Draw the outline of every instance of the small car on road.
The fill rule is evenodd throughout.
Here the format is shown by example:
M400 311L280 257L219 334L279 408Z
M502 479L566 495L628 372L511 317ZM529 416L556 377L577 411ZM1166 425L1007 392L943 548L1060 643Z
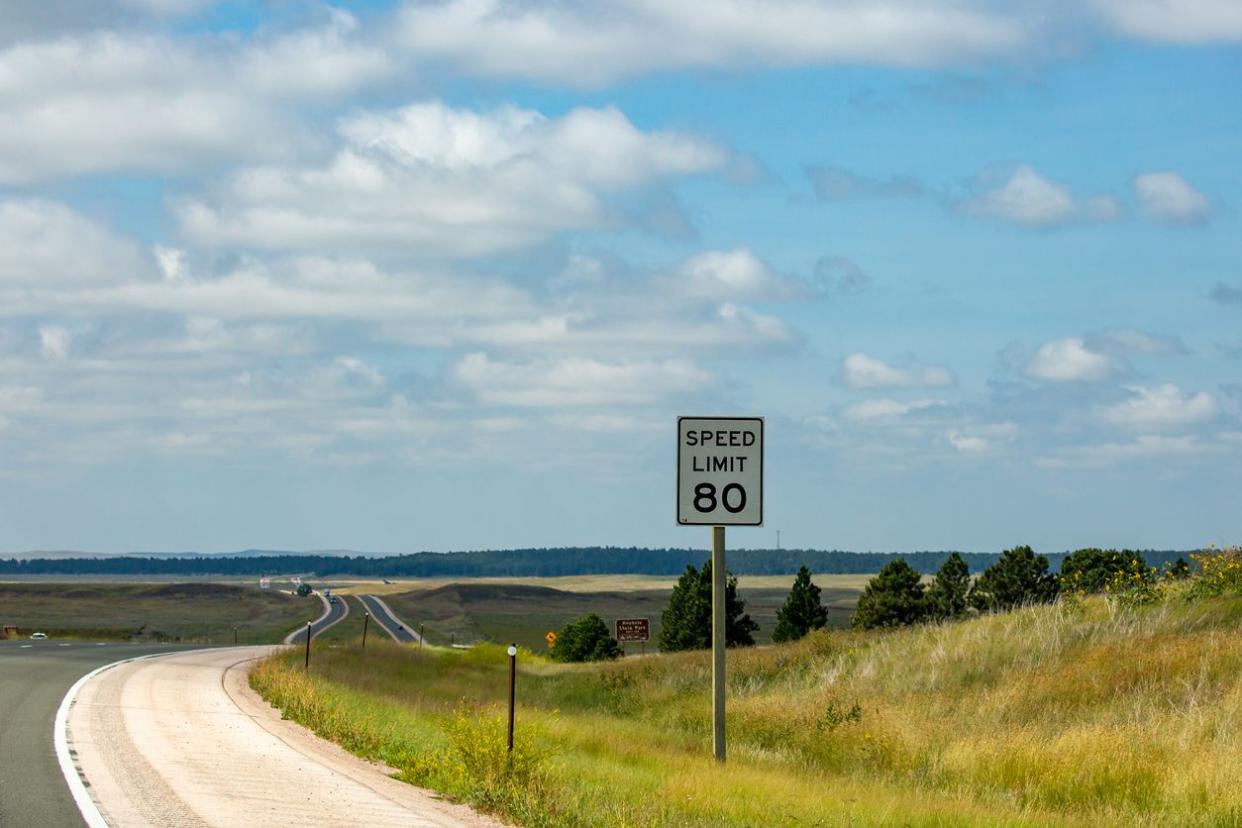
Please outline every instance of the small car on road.
M44 640L48 638L47 634L43 632L33 632L30 637L33 640Z

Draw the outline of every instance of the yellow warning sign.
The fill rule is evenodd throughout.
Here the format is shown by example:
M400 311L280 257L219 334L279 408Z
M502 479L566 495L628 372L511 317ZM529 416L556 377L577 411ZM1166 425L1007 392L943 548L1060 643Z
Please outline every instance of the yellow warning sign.
M555 643L557 639L557 635L554 631L549 631L545 637L548 647L552 647Z

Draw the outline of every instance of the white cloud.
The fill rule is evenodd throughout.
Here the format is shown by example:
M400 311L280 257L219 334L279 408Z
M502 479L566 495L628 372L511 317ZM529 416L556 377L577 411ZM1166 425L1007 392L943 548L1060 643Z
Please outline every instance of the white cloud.
M1144 173L1136 176L1133 183L1135 192L1144 211L1153 218L1180 223L1191 223L1205 220L1211 214L1211 206L1208 200L1176 172L1161 171Z
M1185 394L1174 384L1163 384L1156 386L1125 386L1133 395L1129 400L1100 409L1100 415L1105 420L1119 426L1143 429L1181 426L1204 422L1213 419L1219 412L1219 405L1213 396L1205 392L1189 395Z
M67 359L71 346L72 338L70 332L62 327L47 326L39 328L39 334L42 353L48 358L62 361Z
M1032 378L1053 382L1098 381L1111 376L1118 368L1110 356L1089 349L1081 338L1069 337L1048 342L1041 346L1025 367L1025 373Z
M676 358L653 361L621 361L607 362L590 358L574 357L518 363L493 360L484 353L471 353L462 358L452 369L453 379L486 403L526 407L616 405L640 405L655 402L665 397L699 391L709 383L712 376L688 360Z
M260 36L248 41L196 39L103 31L19 44L0 50L0 183L26 183L49 177L114 170L183 171L205 163L229 159L282 157L299 148L304 139L293 104L330 98L387 75L393 70L387 55L355 38L356 21L342 12L334 12L327 23L312 28Z
M61 204L40 199L0 200L0 290L9 285L36 288L60 285L95 285L121 282L142 276L151 269L134 245L117 237L95 223Z
M600 227L610 219L606 196L662 177L704 172L722 167L728 154L711 143L676 132L640 132L617 108L577 108L556 119L531 110L508 107L480 114L435 102L411 105L391 113L355 115L340 126L345 145L326 167L270 167L254 169L233 177L214 206L198 201L183 205L180 214L187 233L205 244L267 248L397 247L421 255L480 255L529 245L562 230Z
M1224 42L1242 40L1242 5L1234 0L1095 0L1094 5L1107 21L1123 34L1148 40L1185 43Z
M942 366L916 364L902 368L893 366L881 360L862 353L852 353L843 360L844 380L849 387L858 389L888 387L910 388L915 387L940 387L952 385L955 381L952 372Z
M1083 201L1077 200L1067 185L1048 179L1028 165L1019 165L999 184L960 204L961 209L972 215L1028 226L1044 226L1060 224L1076 220L1105 221L1116 219L1120 214L1120 206L1115 198L1107 195L1091 197Z
M949 442L958 452L971 455L988 453L1002 444L1010 442L1015 438L1018 432L1018 426L1011 422L1002 422L968 427L962 430L952 429L946 432L946 437Z
M1107 443L1092 445L1068 446L1059 450L1054 454L1036 458L1036 466L1053 469L1080 468L1102 468L1126 462L1157 458L1193 456L1208 451L1209 447L1202 443L1194 435L1178 436L1143 435L1128 443Z
M1022 23L973 3L906 0L877 4L847 0L683 0L673 3L638 0L506 4L498 0L451 0L440 3L409 3L401 18L401 40L421 59L441 59L475 75L530 78L579 86L594 86L639 73L679 68L858 63L911 66L951 64L1010 53L1027 39Z
M902 401L887 399L874 399L848 406L842 411L845 418L858 423L881 423L899 420L912 414L944 404L942 400L930 399L923 399L911 401Z
M779 280L767 265L746 248L740 248L729 251L708 251L695 255L680 266L676 279L682 288L691 295L707 298L767 297L772 299L789 292L789 286Z

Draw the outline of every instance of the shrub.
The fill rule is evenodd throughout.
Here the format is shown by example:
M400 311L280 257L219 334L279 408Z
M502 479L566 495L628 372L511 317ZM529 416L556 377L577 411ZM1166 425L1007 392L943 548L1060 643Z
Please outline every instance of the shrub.
M968 596L970 585L969 567L959 553L953 552L940 567L926 597L929 615L936 620L949 620L964 617L968 611Z
M1086 594L1102 592L1118 573L1132 573L1136 566L1145 570L1147 565L1140 553L1129 550L1106 550L1095 548L1084 548L1074 552L1063 559L1060 570L1060 577L1062 589Z
M981 612L990 612L1006 610L1029 604L1053 602L1060 590L1056 576L1048 572L1048 561L1043 555L1036 555L1029 546L1019 546L1004 552L999 560L985 571L972 587L969 594L969 600L972 606Z
M860 629L902 626L916 623L927 618L927 604L919 573L902 559L896 559L883 567L877 576L869 581L858 602L856 610L851 620L851 626Z
M574 662L597 661L617 658L621 652L617 641L610 633L607 625L599 615L591 613L563 627L558 634L551 652L551 657L555 660L565 662Z
M778 643L800 639L813 629L823 629L827 622L827 610L820 601L821 590L811 580L810 570L805 566L801 566L785 603L778 611L776 624L773 634L773 641Z
M1214 549L1191 555L1192 559L1197 565L1199 571L1188 590L1188 597L1205 597L1227 595L1242 595L1242 547L1232 547L1218 550Z
M1136 555L1126 568L1114 572L1104 587L1104 593L1118 600L1123 606L1132 607L1153 603L1163 597L1164 589L1159 579L1159 570L1146 566L1141 557Z
M660 650L667 651L706 649L711 647L712 579L711 562L707 560L700 571L690 564L680 577L661 616L662 625L659 640ZM754 644L753 633L759 626L744 612L745 602L737 597L737 577L727 572L726 589L726 646L749 646Z

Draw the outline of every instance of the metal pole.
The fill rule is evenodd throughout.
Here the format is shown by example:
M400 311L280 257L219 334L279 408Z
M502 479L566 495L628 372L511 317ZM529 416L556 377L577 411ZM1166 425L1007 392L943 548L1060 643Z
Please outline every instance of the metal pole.
M362 649L365 650L366 641L370 615L369 612L364 612L364 629L362 639Z
M512 643L508 648L509 662L508 705L508 740L507 747L509 755L513 753L514 739L515 687L517 647Z
M426 625L420 623L419 630L419 648L422 648L425 639L424 636L424 626Z
M713 658L712 677L713 699L713 750L716 761L724 763L726 756L725 707L726 675L726 637L725 614L726 588L725 539L725 527L716 525L713 529L712 567L712 640Z
M312 623L313 622L307 621L306 637L305 660L305 669L309 669L309 663L311 639Z

